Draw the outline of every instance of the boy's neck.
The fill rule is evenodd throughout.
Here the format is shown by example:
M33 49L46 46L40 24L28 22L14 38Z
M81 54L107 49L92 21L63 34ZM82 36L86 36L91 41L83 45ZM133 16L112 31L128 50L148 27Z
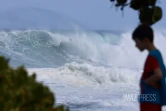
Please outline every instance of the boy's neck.
M147 45L147 49L149 52L156 49L156 48L153 43L150 43Z

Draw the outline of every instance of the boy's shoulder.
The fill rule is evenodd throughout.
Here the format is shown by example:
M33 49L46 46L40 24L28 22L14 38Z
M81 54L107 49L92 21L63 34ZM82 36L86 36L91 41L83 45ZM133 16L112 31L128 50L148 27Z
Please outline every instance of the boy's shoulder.
M164 63L163 59L159 50L153 50L151 51L150 51L148 56L145 62L144 70L152 70L158 67L162 66L163 69Z
M151 60L155 62L150 62L153 64L150 64L154 66L155 63L158 64L161 69L162 69L163 73L165 73L165 65L162 55L160 51L156 49L157 50L150 51L149 54L150 57L154 59Z
M161 52L157 49L155 50L153 50L149 52L149 56L153 57L159 61L157 62L159 62L163 61Z
M161 55L161 52L157 49L150 51L149 54L150 55L152 56Z

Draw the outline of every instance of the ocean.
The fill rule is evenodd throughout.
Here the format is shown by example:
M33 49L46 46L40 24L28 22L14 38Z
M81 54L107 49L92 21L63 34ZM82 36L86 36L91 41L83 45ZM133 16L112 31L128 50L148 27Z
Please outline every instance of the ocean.
M10 65L14 68L24 65L30 75L35 72L37 75L37 81L40 82L49 87L54 94L57 104L63 104L68 105L71 111L139 111L139 105L137 100L137 96L139 93L139 81L147 54L148 54L147 50L142 53L136 48L131 36L132 31L131 29L123 31L116 30L91 30L81 25L67 16L42 8L23 7L9 8L0 12L0 54L10 59ZM166 29L155 29L155 43L158 49L162 52L165 63L166 63L166 52L165 48L166 38Z
M131 31L110 31L76 30L25 30L0 30L0 54L10 59L10 65L15 68L19 66L24 65L28 71L30 76L34 71L37 75L37 81L41 82L49 87L54 94L56 99L56 103L61 104L68 105L71 111L135 111L139 111L139 105L137 100L137 96L139 93L139 81L142 71L145 59L148 53L147 51L142 52L144 53L139 52L131 38ZM155 43L162 53L165 62L166 53L164 44L166 43L166 31L162 30L157 30L155 33Z

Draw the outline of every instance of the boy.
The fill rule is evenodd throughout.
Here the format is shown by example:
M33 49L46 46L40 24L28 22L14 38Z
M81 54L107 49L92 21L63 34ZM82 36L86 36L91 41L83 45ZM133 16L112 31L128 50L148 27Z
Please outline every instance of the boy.
M140 107L140 111L161 111L162 109L162 105L165 105L166 103L166 83L165 79L166 77L165 68L162 57L160 52L155 46L153 43L154 36L153 31L151 27L144 24L141 24L133 31L132 38L133 39L135 43L137 48L141 51L148 50L149 54L144 65L144 70L140 80L140 85L141 93L139 97Z

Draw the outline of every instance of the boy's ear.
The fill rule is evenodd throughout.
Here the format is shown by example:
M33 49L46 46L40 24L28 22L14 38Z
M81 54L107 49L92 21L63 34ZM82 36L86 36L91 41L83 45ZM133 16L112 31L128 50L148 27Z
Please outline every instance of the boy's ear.
M149 42L149 40L146 36L144 39L145 42Z

